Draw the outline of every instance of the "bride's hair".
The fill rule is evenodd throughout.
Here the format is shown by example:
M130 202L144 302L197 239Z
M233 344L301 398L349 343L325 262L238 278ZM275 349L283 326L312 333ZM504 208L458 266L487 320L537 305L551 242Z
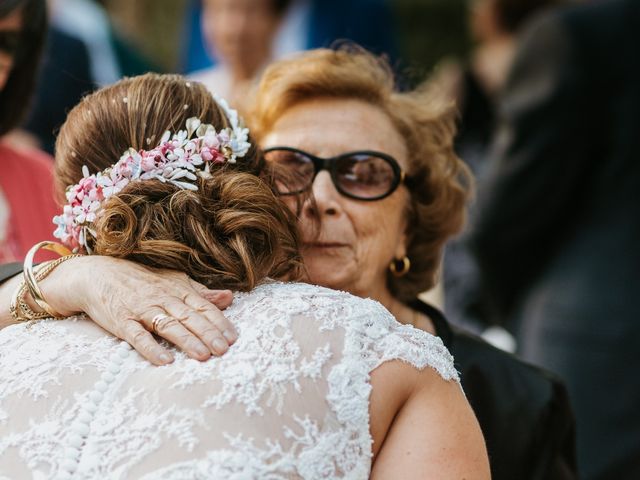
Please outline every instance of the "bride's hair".
M252 145L244 156L235 162L212 165L210 178L194 180L197 190L182 189L168 182L149 180L131 182L118 193L105 200L94 226L93 253L128 259L153 267L180 270L210 288L227 288L246 291L252 289L263 278L299 279L302 265L295 217L274 192L275 173L249 138ZM56 146L56 185L59 192L81 180L84 165L94 174L113 165L128 148L149 150L159 145L164 132L183 130L187 119L194 117L218 130L230 126L224 111L204 86L177 75L146 74L142 76L126 79L87 96L70 113L60 131Z

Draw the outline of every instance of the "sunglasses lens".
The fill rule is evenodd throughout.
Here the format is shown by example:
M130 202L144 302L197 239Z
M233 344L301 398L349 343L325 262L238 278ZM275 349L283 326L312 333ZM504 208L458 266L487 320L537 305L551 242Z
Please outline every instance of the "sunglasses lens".
M335 172L336 180L342 190L347 193L357 198L366 199L372 199L386 195L392 191L397 185L397 174L388 159L369 154L354 154L337 160Z
M305 190L312 184L314 176L314 165L311 159L301 153L287 150L273 150L265 152L265 159L276 166L276 186L278 193L284 195L300 193Z

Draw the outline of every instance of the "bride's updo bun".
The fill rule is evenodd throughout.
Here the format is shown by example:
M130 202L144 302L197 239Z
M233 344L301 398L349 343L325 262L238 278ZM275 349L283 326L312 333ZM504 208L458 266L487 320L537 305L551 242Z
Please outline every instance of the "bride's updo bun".
M252 147L237 162L212 165L210 178L194 180L197 190L182 189L170 183L157 180L132 181L117 194L106 199L94 225L95 237L92 246L93 253L129 259L153 267L180 270L209 287L249 291L263 278L294 279L299 277L301 266L295 217L274 193L274 176L249 137ZM56 146L56 184L60 193L83 177L82 167L86 165L92 174L111 167L128 148L151 150L159 144L164 132L183 130L187 119L195 117L219 130L230 125L225 113L204 86L177 75L146 74L142 76L126 79L89 95L70 112L60 132Z

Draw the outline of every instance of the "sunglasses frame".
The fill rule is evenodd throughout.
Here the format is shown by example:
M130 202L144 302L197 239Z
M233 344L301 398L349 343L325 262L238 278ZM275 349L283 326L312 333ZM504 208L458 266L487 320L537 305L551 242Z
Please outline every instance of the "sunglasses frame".
M313 176L308 186L300 190L279 194L284 196L297 195L312 187L314 181L320 171L324 170L328 171L334 186L340 194L353 199L364 201L374 201L383 199L395 192L401 183L406 183L407 176L398 163L392 156L378 151L366 150L351 151L329 158L322 158L311 154L307 152L293 147L281 146L275 146L262 150L265 155L273 151L287 151L299 154L311 160L314 167L314 171ZM353 156L354 155L368 155L383 159L391 166L394 176L391 188L384 194L369 198L363 198L352 194L344 190L339 184L337 180L337 161L341 159Z

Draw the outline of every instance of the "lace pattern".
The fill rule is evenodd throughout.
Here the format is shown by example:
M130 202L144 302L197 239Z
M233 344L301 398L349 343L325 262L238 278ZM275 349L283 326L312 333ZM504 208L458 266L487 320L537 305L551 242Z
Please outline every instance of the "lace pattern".
M419 369L431 367L445 380L459 381L452 357L439 339L411 327L399 325L379 303L311 285L269 282L248 293L236 294L233 305L225 313L240 330L239 340L223 357L200 363L175 351L176 362L166 367L153 367L125 344L106 334L86 318L11 326L0 332L0 476L46 478L135 478L158 479L208 478L368 478L370 469L372 440L369 429L370 372L388 360L401 360Z

